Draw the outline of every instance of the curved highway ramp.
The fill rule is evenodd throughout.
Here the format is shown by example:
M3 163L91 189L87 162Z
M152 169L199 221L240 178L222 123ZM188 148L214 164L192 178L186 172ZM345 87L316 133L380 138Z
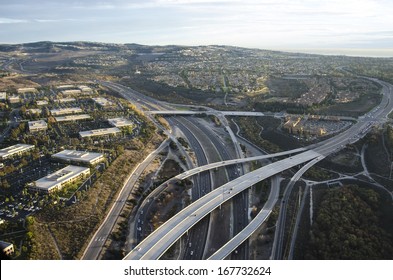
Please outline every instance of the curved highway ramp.
M124 260L150 260L159 259L171 245L175 242L194 225L200 220L216 208L239 193L257 183L290 168L308 162L322 155L313 151L307 151L270 164L240 177L212 191L196 201L181 211L161 226L146 238L129 253L125 256Z

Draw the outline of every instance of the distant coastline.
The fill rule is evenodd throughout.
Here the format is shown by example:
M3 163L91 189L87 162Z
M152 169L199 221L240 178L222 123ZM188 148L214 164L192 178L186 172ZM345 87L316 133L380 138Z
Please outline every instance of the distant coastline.
M393 57L393 48L373 49L369 49L359 48L361 49L353 48L319 48L305 49L279 48L278 51L295 52L308 54L331 55L335 55L333 56L341 55L359 57L377 57L386 58Z

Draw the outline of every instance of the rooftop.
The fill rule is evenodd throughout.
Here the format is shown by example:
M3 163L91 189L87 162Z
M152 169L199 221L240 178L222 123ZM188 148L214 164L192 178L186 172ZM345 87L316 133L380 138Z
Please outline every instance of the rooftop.
M2 241L0 241L0 249L3 250L9 247L10 246L14 245L13 244L8 242Z
M92 98L92 100L101 106L109 106L113 105L113 103L105 98L99 97L97 98Z
M8 96L8 100L11 102L19 102L20 101L20 97L16 95L10 95L12 96Z
M47 105L48 103L48 101L46 100L37 100L36 102L38 106Z
M62 91L63 94L68 95L80 94L81 92L81 90L77 89L72 89L70 90L66 90Z
M85 119L90 119L91 117L91 116L86 114L82 114L80 115L70 115L66 116L58 117L55 118L57 122L70 121L80 120Z
M39 114L43 111L41 109L37 109L33 108L34 109L27 109L27 112L34 114Z
M30 92L34 93L38 91L34 88L20 88L16 91L19 93L25 93Z
M84 92L89 92L93 90L89 87L84 85L81 85L77 87L79 88L79 89Z
M123 118L115 118L111 119L108 119L108 122L112 125L116 127L132 126L133 124L133 122L127 119Z
M74 86L72 85L61 85L56 87L58 88L56 89L67 89L74 88Z
M22 144L15 144L17 145L10 146L6 148L0 149L0 157L7 156L5 155L10 155L27 150L35 148L34 147L34 145Z
M75 161L82 162L90 163L93 161L103 158L103 154L99 153L90 152L73 150L64 150L62 151L57 153L53 155L52 154L52 158Z
M43 120L40 120L36 121L30 121L28 122L29 130L40 129L47 129L47 123Z
M73 102L77 100L74 98L62 98L54 100L56 102L62 103L69 102Z
M82 112L82 109L78 107L74 107L70 108L56 109L51 110L51 114L55 116L56 115L63 115L75 113L79 113Z
M94 130L84 131L79 132L79 133L82 138L87 137L98 136L110 134L113 134L121 132L118 128L105 128L103 129L98 129Z
M72 178L76 177L90 169L86 167L75 166L73 165L68 165L68 166L55 172L48 175L34 182L34 187L44 190L48 190L58 185L67 181Z

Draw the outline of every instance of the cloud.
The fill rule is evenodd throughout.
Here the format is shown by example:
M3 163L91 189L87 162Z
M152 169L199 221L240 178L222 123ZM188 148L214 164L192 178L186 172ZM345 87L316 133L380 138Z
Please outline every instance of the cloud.
M28 22L27 20L21 19L4 18L0 18L0 24L9 24L24 23Z
M79 19L63 18L65 19L35 19L30 22L46 23L50 23L67 22L77 22L88 21L88 19L87 18Z
M55 35L57 40L74 38L78 39L120 42L130 42L158 44L166 43L189 44L227 44L258 47L284 45L324 46L327 44L344 45L350 42L351 46L368 41L372 44L391 38L389 27L393 26L393 0L331 0L327 1L313 0L131 0L33 0L0 1L0 24L8 24L6 29L0 30L0 38L17 38L21 41L37 36L50 38Z

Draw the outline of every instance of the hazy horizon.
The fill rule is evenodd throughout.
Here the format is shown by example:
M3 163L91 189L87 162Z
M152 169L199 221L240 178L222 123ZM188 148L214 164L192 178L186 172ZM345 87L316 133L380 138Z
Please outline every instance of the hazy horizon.
M78 42L110 44L132 44L150 46L152 47L157 46L165 47L166 46L194 47L203 46L220 46L237 47L244 48L255 49L293 53L299 53L320 55L335 56L342 56L363 57L386 58L393 58L393 49L328 49L288 49L284 48L280 49L272 49L253 47L247 47L232 45L217 44L207 45L195 45L173 44L151 44L149 45L136 42L121 43L111 42L85 41L80 40L76 41L36 41L32 42L10 43L0 43L0 45L18 45L38 43L42 42L61 43L74 43Z
M92 0L72 1L48 0L15 0L11 2L0 0L0 43L21 43L43 41L67 42L74 41L85 41L109 43L136 43L146 45L227 45L252 48L340 55L371 56L393 56L393 20L391 16L393 9L393 2L388 0L332 0L328 1L306 0L142 0L118 0L98 1Z

